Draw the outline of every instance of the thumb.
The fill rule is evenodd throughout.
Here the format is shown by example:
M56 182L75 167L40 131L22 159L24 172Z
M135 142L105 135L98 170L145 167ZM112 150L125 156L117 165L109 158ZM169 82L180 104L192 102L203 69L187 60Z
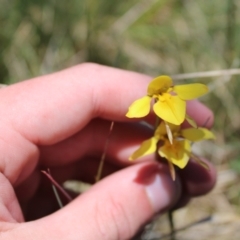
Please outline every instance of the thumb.
M168 209L178 200L180 193L180 189L178 186L178 182L174 182L169 175L166 166L159 165L154 162L149 163L142 163L126 168L107 177L93 186L90 190L78 197L62 209L49 216L32 222L26 223L24 228L19 227L14 230L19 231L17 235L24 239L33 239L28 236L35 236L34 239L39 235L39 239L62 239L67 240L84 239L88 240L103 239L131 239L143 224L149 221L155 214ZM28 225L28 231L25 230Z

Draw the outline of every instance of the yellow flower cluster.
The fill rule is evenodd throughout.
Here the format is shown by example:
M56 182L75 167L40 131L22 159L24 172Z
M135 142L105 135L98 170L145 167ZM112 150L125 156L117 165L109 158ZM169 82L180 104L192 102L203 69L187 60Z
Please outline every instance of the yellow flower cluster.
M206 139L214 139L214 136L212 132L205 128L195 128L181 129L180 124L186 119L192 126L196 127L195 123L186 113L186 101L189 100L194 99L207 93L208 90L206 85L198 83L174 86L172 79L168 76L159 76L151 81L147 90L147 95L139 99L132 103L126 115L129 118L139 118L144 117L149 114L151 107L152 99L154 99L153 110L158 117L162 120L159 126L155 129L154 136L144 141L139 148L130 157L130 161L146 155L156 152L162 157L168 160L170 166L170 170L173 169L172 163L180 168L184 168L188 162L190 157L194 158L195 160L199 160L200 164L204 165L204 163L191 153L191 143ZM171 171L173 178L176 174Z
M151 105L151 100L154 99L155 101L153 108L154 111L157 116L165 121L176 125L180 125L186 117L186 100L191 100L201 96L207 93L208 89L206 85L197 83L191 84L173 86L173 80L168 76L163 75L156 78L151 81L148 87L147 91L147 95L139 99L132 103L126 116L129 118L137 118L144 117L149 114Z

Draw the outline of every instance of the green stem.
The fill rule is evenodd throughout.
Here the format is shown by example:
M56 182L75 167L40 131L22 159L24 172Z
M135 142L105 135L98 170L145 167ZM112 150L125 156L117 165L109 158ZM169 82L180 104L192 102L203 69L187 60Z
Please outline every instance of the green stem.
M173 216L173 212L171 209L168 213L168 217L170 228L170 236L171 240L175 240L175 230ZM154 130L155 132L158 127L160 123L161 119L158 117L156 117L155 126ZM156 159L157 159L158 153L157 149L155 155L156 155Z
M175 229L173 216L173 212L171 209L168 213L168 217L170 228L170 239L172 240L176 240L175 235Z
M109 131L106 141L104 148L103 154L102 154L100 162L98 169L97 175L96 178L96 182L98 182L101 178L102 173L105 160L106 154L108 148L110 137L111 134L113 129L114 124L113 120L110 125Z
M50 172L49 168L48 171L40 171L51 181L54 193L58 202L60 207L64 206L63 205L58 194L57 190L61 192L65 197L68 201L69 202L73 201L72 200L72 198L62 186L56 182L56 180L51 176Z
M52 184L52 188L57 201L60 208L63 208L63 204L57 191L56 187Z
M156 117L154 130L155 132L158 127L160 123L160 118L158 117Z

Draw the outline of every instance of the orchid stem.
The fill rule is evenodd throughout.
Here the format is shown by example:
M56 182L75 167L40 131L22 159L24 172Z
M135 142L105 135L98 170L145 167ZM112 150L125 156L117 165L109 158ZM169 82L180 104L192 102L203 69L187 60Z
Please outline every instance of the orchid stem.
M63 208L63 204L57 191L56 187L52 184L52 188L57 201L60 208Z
M51 176L49 168L47 173L47 171L41 171L51 182L53 187L54 187L53 189L56 197L58 202L59 200L61 201L59 196L57 192L57 188L65 197L68 201L69 202L73 201L72 200L71 196L63 189L63 187L58 184L55 179ZM60 206L61 208L61 203ZM57 193L57 196L56 194Z
M168 217L170 228L170 239L172 240L176 240L175 235L175 229L173 215L173 210L169 210L171 211L168 211Z
M173 215L173 211L171 210L169 211L168 212L168 217L170 228L170 236L171 240L175 240L175 231ZM173 179L174 181L175 179L175 169L173 165L169 161L170 166L170 170L171 176ZM156 117L155 126L154 132L158 128L161 119L158 117ZM165 121L166 130L168 133L168 137L170 136L169 131L167 123ZM156 150L156 160L158 155L158 150ZM172 136L171 134L171 139L170 141L172 140ZM170 132L171 133L171 129Z
M105 143L104 150L101 157L100 163L98 169L98 171L96 177L96 182L98 182L101 178L104 164L107 150L108 148L110 137L111 134L113 129L114 124L113 120L110 125L110 126L107 138Z
M158 117L156 117L155 126L154 125L154 130L156 130L160 123L160 118Z

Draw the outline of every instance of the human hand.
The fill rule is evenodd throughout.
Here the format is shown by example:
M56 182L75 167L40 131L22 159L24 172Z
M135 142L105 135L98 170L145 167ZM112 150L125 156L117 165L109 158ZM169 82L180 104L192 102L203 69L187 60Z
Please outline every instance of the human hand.
M148 221L156 214L168 210L174 206L182 206L192 197L204 194L212 188L215 182L215 171L209 163L209 171L190 161L186 168L178 173L176 181L172 181L167 167L154 161L149 157L142 161L128 162L128 156L152 133L149 129L130 120L125 117L129 105L136 99L144 95L150 78L144 75L94 64L83 64L66 70L19 83L0 90L0 114L1 118L0 157L0 203L1 239L62 239L66 240L79 239L130 239ZM110 140L103 172L104 179L95 184L90 190L77 197L70 203L63 208L47 216L43 217L57 209L57 203L51 189L51 185L39 171L50 167L52 176L60 183L72 179L93 183L109 129L111 120L116 121ZM206 119L210 119L205 127L211 127L213 119L212 112L196 100L188 103L188 112L196 121L198 125L203 125ZM23 208L26 220L34 220L25 223L21 207ZM147 121L152 122L151 116Z

